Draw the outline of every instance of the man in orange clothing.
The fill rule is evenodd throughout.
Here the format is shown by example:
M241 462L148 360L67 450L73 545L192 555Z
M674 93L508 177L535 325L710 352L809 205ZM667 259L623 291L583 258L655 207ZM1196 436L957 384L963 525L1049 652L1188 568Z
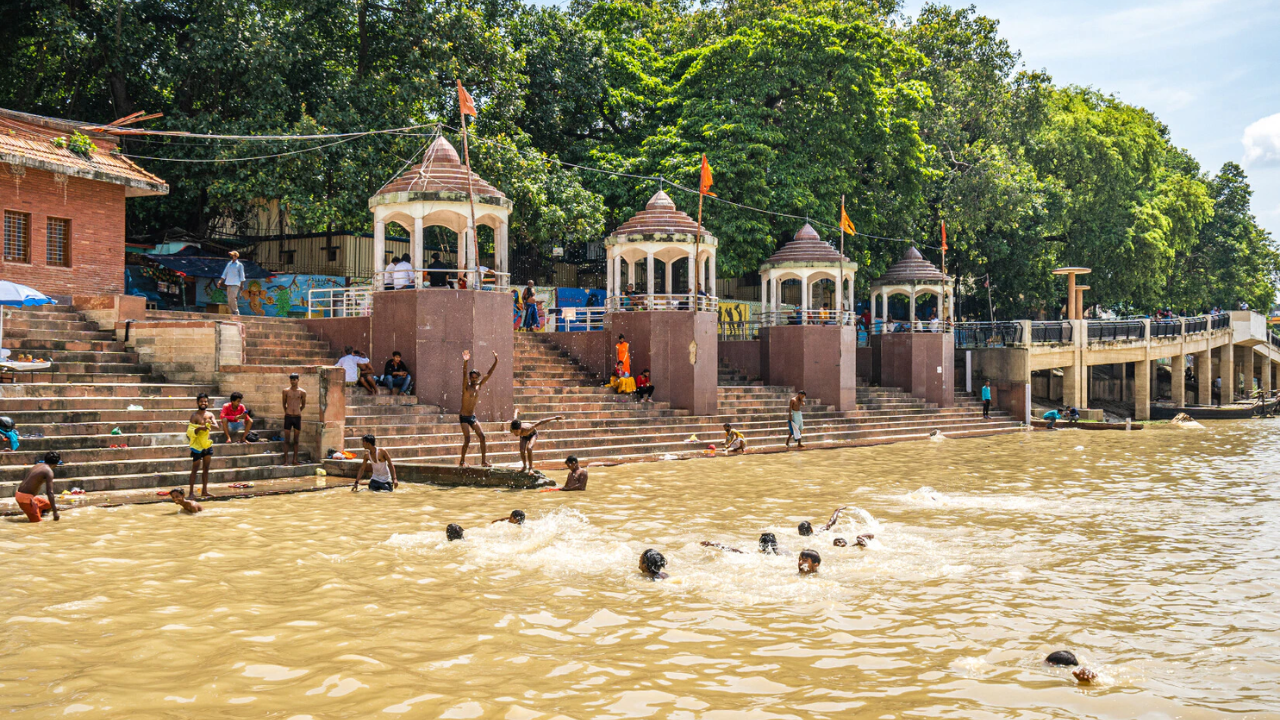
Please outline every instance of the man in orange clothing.
M630 375L630 359L629 344L626 340L624 335L619 334L616 346L617 354L616 361L622 365L622 370L626 375Z
M36 464L28 471L15 491L15 500L31 523L42 522L42 511L51 510L55 522L60 520L59 512L57 508L53 491L54 467L61 464L61 458L58 452L50 451L45 454L42 462ZM47 497L38 497L42 487Z

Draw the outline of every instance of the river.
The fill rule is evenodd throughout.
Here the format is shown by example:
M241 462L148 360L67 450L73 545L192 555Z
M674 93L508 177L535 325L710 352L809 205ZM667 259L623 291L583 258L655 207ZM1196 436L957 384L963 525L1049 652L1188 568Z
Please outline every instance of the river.
M783 718L1280 718L1280 467L1275 421L1238 421L1198 430L1150 429L1135 433L1070 431L592 469L587 493L545 493L405 486L392 496L337 490L209 504L199 517L178 516L171 505L72 510L58 523L0 522L0 712L7 717L162 718L654 718L728 720ZM1088 686L1040 663L1047 652L1071 648L1100 678ZM649 582L636 572L638 554L650 546L667 555L669 579ZM851 506L833 531L798 537L797 522L823 523L836 506ZM816 577L796 574L796 552L816 548L824 561ZM753 552L762 531L778 535L780 556ZM832 546L832 538L874 533L869 548ZM517 507L530 516L525 526L488 523ZM467 528L462 542L446 542L443 528L453 521ZM740 554L702 547L702 539L748 550Z

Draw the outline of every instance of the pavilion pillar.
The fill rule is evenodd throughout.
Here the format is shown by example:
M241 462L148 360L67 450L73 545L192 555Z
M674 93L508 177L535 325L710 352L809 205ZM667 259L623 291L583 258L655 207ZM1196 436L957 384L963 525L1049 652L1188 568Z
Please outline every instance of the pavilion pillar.
M373 252L373 272L376 278L377 274L382 273L385 269L385 222L381 221L376 221L374 225ZM381 280L373 282L375 287L379 289Z
M761 296L760 300L761 304L762 314L768 312L771 306L771 300L769 296L768 291L770 285L770 281L765 275L761 275Z
M620 295L621 281L621 271L622 259L620 255L615 255L611 264L613 277L609 292L610 295L616 296Z
M688 291L690 295L696 294L697 272L698 272L697 263L694 250L690 249L688 257Z
M945 319L944 310L944 299L945 293L939 293L936 299L937 304L936 313L936 317L941 321Z
M509 223L505 218L495 230L495 262L496 270L501 273L509 273ZM510 284L510 278L507 276L499 276L499 283Z
M1171 359L1171 388L1172 402L1177 409L1185 406L1185 381L1186 357L1184 353L1179 353Z
M646 255L646 291L648 295L654 295L654 257L651 252Z
M422 281L423 255L423 235L424 223L422 217L415 217L411 245L411 263L415 269L413 276L413 285L415 288L425 286Z
M673 291L673 267L672 260L670 259L664 261L664 274L665 294L671 295Z
M810 308L810 294L811 290L808 279L807 277L801 279L801 307L802 311L808 311Z
M916 298L914 288L912 288L909 306L909 328L913 333L915 329L916 315Z
M709 254L707 260L708 288L708 295L714 297L718 297L718 292L716 288L716 276L715 259L714 254Z

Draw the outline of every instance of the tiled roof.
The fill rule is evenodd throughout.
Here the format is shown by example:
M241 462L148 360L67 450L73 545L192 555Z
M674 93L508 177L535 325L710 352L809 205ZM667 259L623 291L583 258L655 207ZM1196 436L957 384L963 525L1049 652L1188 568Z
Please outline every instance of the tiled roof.
M460 157L452 145L443 137L439 137L431 144L420 163L406 170L379 190L377 195L402 192L459 192L464 194L468 192L467 168L461 163ZM471 171L471 182L475 195L503 198L504 194Z
M930 262L926 260L916 248L913 246L908 248L901 259L891 267L885 274L875 281L872 285L886 285L913 281L936 282L943 282L949 278Z
M695 236L698 232L698 225L690 216L678 210L668 195L660 189L648 202L645 209L635 215L610 234L614 236L635 235L639 234L654 235L685 234ZM703 238L710 238L711 234L703 228L702 233Z
M114 139L102 133L84 130L89 124L0 109L0 162L17 167L31 168L125 186L127 197L168 194L168 187L164 181L139 167L127 158L110 152L118 146ZM58 148L50 142L56 138L69 137L73 131L79 131L93 141L96 149L86 158L66 148Z
M843 261L848 264L852 262L842 257L840 253L828 243L823 241L811 225L806 223L796 234L793 239L768 258L764 265L800 262L818 264L838 265Z

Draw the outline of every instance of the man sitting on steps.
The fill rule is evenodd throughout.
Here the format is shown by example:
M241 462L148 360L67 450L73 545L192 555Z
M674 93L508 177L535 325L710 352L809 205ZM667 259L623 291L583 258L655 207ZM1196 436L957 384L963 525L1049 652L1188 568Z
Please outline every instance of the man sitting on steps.
M230 394L230 401L222 406L220 414L220 423L225 434L227 443L247 443L246 437L252 426L253 420L248 413L248 409L242 404L243 394L237 391Z

